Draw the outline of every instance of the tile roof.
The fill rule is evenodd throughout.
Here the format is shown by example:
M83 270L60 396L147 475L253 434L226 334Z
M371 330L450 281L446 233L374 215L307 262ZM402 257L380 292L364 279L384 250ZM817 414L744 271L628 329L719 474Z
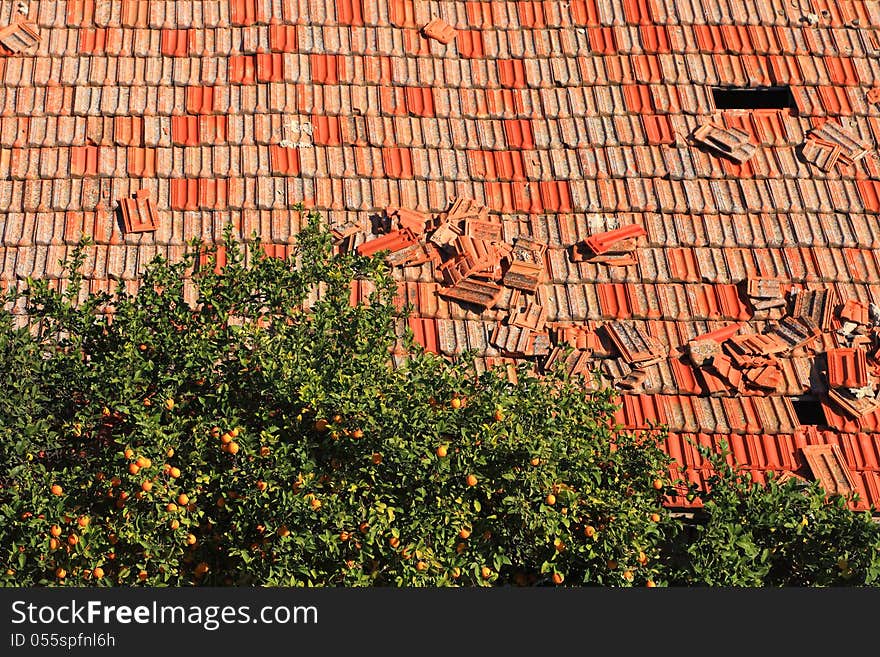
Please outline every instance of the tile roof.
M402 298L416 309L408 326L427 349L451 356L473 348L484 355L483 366L525 359L539 368L561 343L577 347L568 367L587 370L597 364L625 396L618 420L633 430L666 422L672 431L666 447L682 462L695 458L683 437L731 440L737 457L760 476L771 468L812 476L801 452L806 445L837 445L864 502L880 503L880 414L871 404L880 381L880 260L880 165L880 4L871 0L771 3L761 0L378 1L233 0L71 0L53 3L4 3L0 15L0 285L26 276L61 277L59 263L84 231L95 238L86 269L92 289L106 289L113 275L134 286L146 262L157 252L173 259L192 236L217 241L228 221L242 238L256 231L274 254L284 254L300 226L295 203L317 208L363 253L392 242ZM464 241L453 272L432 244L433 221L457 197L487 208ZM727 88L785 87L790 96L781 106L720 110L716 105ZM817 400L825 425L801 425L802 399ZM376 235L368 229L371 215L386 216L406 234ZM504 249L519 243L540 244L538 261L517 260ZM475 263L501 277L471 277ZM466 275L453 286L443 277Z

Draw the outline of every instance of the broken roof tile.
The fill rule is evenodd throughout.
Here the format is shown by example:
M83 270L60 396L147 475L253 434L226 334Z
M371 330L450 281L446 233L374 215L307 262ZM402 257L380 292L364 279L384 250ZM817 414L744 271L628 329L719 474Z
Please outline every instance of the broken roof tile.
M126 233L132 233L151 232L156 230L158 226L158 214L155 202L150 191L146 189L140 189L135 193L134 197L121 199L119 203Z

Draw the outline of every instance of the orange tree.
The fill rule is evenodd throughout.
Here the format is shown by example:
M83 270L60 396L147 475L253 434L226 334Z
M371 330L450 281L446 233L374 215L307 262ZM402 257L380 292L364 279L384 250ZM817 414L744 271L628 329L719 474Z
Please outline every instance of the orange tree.
M662 509L662 491L652 485L666 470L666 459L653 438L615 431L610 419L615 404L610 392L586 393L581 382L556 374L539 378L521 368L514 383L500 370L477 375L466 357L453 364L420 350L395 334L394 283L381 258L331 254L330 236L316 214L310 214L290 260L264 258L258 243L238 247L227 234L225 267L200 266L197 244L181 262L153 261L134 296L120 291L79 300L81 249L70 264L70 286L58 293L44 281L31 281L4 301L22 305L28 325L17 329L7 312L0 321L1 374L9 385L0 404L0 576L5 585L361 585L636 584L661 581L660 547L677 526ZM351 283L368 280L373 291L366 303L351 305ZM412 356L393 368L391 352L402 346ZM196 293L189 304L184 281L190 281Z

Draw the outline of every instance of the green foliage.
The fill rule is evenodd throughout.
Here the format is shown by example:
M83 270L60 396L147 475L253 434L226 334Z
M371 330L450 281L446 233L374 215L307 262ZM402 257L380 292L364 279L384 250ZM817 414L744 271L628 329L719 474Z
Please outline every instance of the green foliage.
M688 544L684 526L662 508L668 459L657 446L663 432L632 434L612 426L613 392L590 392L584 381L557 373L539 378L521 367L512 381L503 369L477 374L468 356L452 363L427 353L396 333L395 284L383 259L331 254L331 237L317 214L311 213L289 260L265 258L258 240L241 245L227 231L223 268L212 251L194 241L181 262L152 261L136 294L80 295L85 242L70 263L70 285L61 293L44 281L33 281L3 298L4 307L23 306L27 325L18 329L10 312L0 312L0 372L6 384L0 403L0 577L2 585L198 585L402 586L588 584L610 586L657 584L833 584L851 570L850 583L876 581L876 531L842 505L773 485L766 494L734 482L735 473L723 471L707 501L708 520ZM353 280L372 290L366 303L350 304ZM404 347L411 355L392 367L392 355ZM838 570L838 557L848 558L846 570Z
M781 482L771 475L765 486L754 482L747 471L734 467L726 446L720 453L710 453L705 446L699 446L701 453L710 460L715 474L708 481L709 492L700 493L704 506L700 522L681 535L677 545L680 551L670 575L671 583L685 585L745 586L835 586L876 585L880 571L880 527L868 512L854 513L848 506L849 499L839 495L828 496L818 482L806 482L793 477Z

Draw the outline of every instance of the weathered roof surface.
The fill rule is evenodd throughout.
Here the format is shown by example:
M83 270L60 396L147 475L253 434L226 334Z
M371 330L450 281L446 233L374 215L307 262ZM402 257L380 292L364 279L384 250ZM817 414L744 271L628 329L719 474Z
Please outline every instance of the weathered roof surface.
M350 247L369 241L370 216L390 208L436 215L458 196L485 207L500 230L499 247L525 237L547 246L538 280L525 271L521 299L540 307L549 339L580 345L626 395L619 420L632 429L663 421L672 429L668 449L679 457L685 435L726 436L755 473L779 469L811 474L802 446L837 443L864 503L880 501L880 413L872 407L880 369L871 303L880 303L880 179L876 157L880 125L880 1L608 0L441 2L402 0L319 2L303 0L72 0L0 4L0 283L28 276L58 278L62 260L84 230L96 239L86 270L93 289L106 288L112 277L134 282L155 253L176 259L190 237L218 240L227 222L244 238L255 231L284 254L299 228L298 201L322 210L335 225L355 224ZM424 263L396 268L402 296L416 307L410 326L428 347L449 355L475 347L492 363L522 357L541 365L541 356L506 352L505 347L541 350L507 328L511 288L482 288L489 309L462 305L426 251L411 252ZM785 108L716 109L743 99L713 95L713 87L781 87ZM570 250L594 235L591 250L608 248L601 235L627 225L642 228L622 259ZM648 354L665 353L659 361L621 357L620 340L636 340ZM819 400L826 420L809 423L802 397ZM621 324L608 352L595 348L606 324ZM126 233L119 205L139 209Z

